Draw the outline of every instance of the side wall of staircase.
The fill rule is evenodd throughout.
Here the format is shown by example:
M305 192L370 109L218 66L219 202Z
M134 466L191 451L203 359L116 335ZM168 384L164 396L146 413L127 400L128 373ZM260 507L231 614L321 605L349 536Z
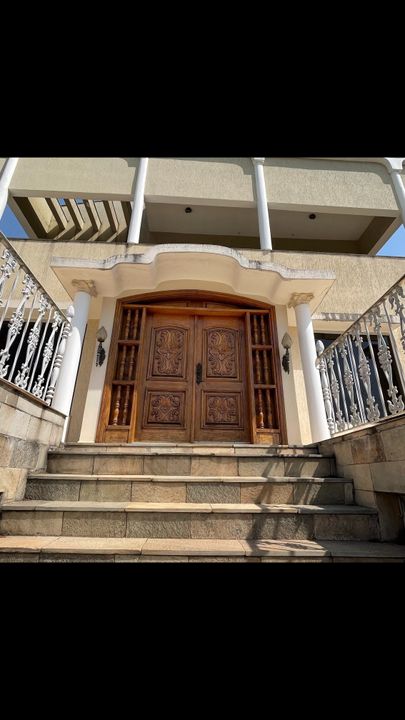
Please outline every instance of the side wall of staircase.
M47 468L47 452L51 446L59 446L61 440L65 418L62 414L48 407L45 403L4 380L0 378L0 495L3 494L3 500L12 501L24 498L26 483L28 472Z
M335 455L338 475L352 481L354 486L355 500L358 504L378 510L382 541L405 542L405 414L395 417L390 417L372 425L334 437L320 444L321 452Z

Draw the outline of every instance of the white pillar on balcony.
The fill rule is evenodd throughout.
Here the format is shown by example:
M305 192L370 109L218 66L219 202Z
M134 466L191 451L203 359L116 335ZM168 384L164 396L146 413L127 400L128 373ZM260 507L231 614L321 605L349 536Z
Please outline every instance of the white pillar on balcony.
M405 158L384 158L386 166L391 176L392 181L398 205L401 211L402 221L405 226L405 189L402 176L403 164Z
M294 293L291 297L288 307L293 307L295 311L301 359L307 398L308 409L313 443L330 437L325 411L321 384L318 371L315 364L317 354L309 301L314 298L312 293Z
M127 244L139 243L140 232L144 205L144 199L148 162L148 158L140 158L139 165L137 169L135 189L133 201L133 207L131 219L128 231Z
M8 196L9 186L16 167L18 162L18 158L8 158L4 166L0 179L0 220L2 216L7 205L8 200Z
M81 353L88 317L91 298L97 295L94 282L93 281L73 280L72 283L77 289L74 299L74 316L71 333L68 340L56 388L52 407L68 416L70 411L79 365ZM65 424L65 433L67 428Z
M272 250L272 243L269 217L267 201L267 196L264 172L264 162L265 158L252 158L255 174L255 182L259 225L260 241L261 250Z

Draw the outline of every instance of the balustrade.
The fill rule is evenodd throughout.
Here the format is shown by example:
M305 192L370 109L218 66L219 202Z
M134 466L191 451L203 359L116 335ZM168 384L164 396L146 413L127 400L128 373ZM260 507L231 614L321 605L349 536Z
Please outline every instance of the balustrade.
M328 425L331 435L400 414L405 410L404 398L405 384L404 368L399 353L405 350L405 276L344 332L326 348L320 339L316 344L318 358L316 364L319 370Z
M66 345L67 338L70 332L73 309L69 308L66 316L52 300L27 266L2 233L0 233L0 378L4 379L51 406Z

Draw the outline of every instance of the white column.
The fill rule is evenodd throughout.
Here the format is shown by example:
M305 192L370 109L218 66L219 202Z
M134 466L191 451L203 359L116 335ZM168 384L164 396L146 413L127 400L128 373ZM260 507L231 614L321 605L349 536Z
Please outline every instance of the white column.
M269 217L267 201L267 196L264 172L264 162L265 158L252 158L255 172L256 193L258 213L260 240L261 249L267 250L272 248L272 244Z
M140 158L140 160L136 176L136 182L133 203L133 209L129 229L128 231L127 244L139 243L140 231L144 206L144 199L148 162L148 158Z
M9 186L19 158L8 158L4 166L0 180L0 220L2 216L7 205L8 200L8 196Z
M74 316L71 333L68 340L56 388L52 407L68 416L70 411L79 365L84 336L88 318L91 297L96 295L95 285L93 281L73 280L72 283L78 290L74 298ZM67 422L65 425L65 435L67 428Z
M315 340L310 310L309 301L313 298L313 294L309 293L293 293L288 307L294 307L296 317L300 351L302 365L307 398L308 410L313 442L319 442L330 437L326 417L321 384L319 374L315 364L317 358Z

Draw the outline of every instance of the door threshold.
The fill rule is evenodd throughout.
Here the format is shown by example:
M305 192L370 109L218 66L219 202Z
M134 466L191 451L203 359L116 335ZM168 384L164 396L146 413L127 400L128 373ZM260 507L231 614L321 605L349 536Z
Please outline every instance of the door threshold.
M141 441L135 442L137 441L130 443L125 443L129 446L159 446L180 447L188 446L193 447L206 446L204 447L215 446L233 447L236 446L249 446L253 443L243 442L239 443L235 442L211 442L206 441L192 442L167 442Z

